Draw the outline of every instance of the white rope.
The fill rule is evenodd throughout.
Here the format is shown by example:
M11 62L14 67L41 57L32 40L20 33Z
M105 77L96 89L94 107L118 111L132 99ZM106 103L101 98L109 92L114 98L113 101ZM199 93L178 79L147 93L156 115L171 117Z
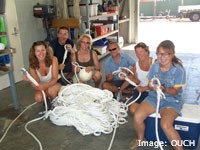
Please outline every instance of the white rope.
M79 62L72 62L72 64L75 68L74 67L75 72L75 76L78 83L80 83L80 81L78 77L77 72L77 70L76 72L77 68L84 69L86 68L83 66L81 66L77 63Z
M44 98L45 110L45 114L43 116L30 121L25 124L25 129L36 141L39 145L40 149L41 150L43 149L42 146L41 142L40 142L34 134L28 130L27 126L31 123L39 120L44 119L48 117L47 113L48 113L47 103L46 99L46 95L44 91L45 90L42 90L43 100ZM35 86L39 86L39 84L29 73L25 68L21 68L21 70L28 78L34 85L35 83Z
M128 82L132 85L136 87L139 86L137 84L128 78L127 74L122 71L125 70L132 74L133 75L135 74L129 69L125 67L118 67L120 68L112 73L113 75L118 74L118 77L121 78L122 77ZM128 103L133 97L132 95L129 99L128 97L125 103L128 107L129 106L134 103L140 98L141 94L141 93L140 91L138 95L132 102Z
M118 115L117 115L117 121L114 123L116 123L115 126L113 133L112 138L109 145L108 150L110 150L113 144L114 139L116 134L116 129L117 131L118 124L117 124L119 119L119 115ZM119 111L121 109L118 109L118 113L119 114Z
M76 84L68 85L60 90L56 99L54 99L53 104L54 109L50 111L49 116L50 120L55 124L59 126L73 126L83 135L87 135L92 134L96 136L102 135L100 133L109 134L114 130L113 134L108 150L110 150L112 146L118 125L119 124L123 124L127 122L125 118L128 114L127 115L129 105L116 101L113 97L113 93L107 90L101 90L82 83L78 83ZM119 76L124 75L126 80L132 85L137 86L135 83L128 79L126 75L121 73L123 69L133 74L133 72L125 67L118 68L120 69L112 74L119 74ZM76 63L72 63L75 67L76 71L76 67L85 68ZM79 82L76 72L75 71L75 76ZM139 94L138 98L141 96Z
M158 143L161 150L163 150L163 147L160 141L158 130L158 125L159 111L160 101L161 99L165 99L165 96L160 87L161 85L161 84L158 78L152 78L150 84L150 86L155 87L156 85L157 90L156 88L157 98L157 102L155 118L155 126L156 138Z
M67 57L68 52L67 45L66 43L64 46L65 52L63 56L63 60L62 64L64 64ZM62 77L67 83L72 84L70 81L65 78L62 68L61 71L61 75Z
M42 145L41 143L34 134L29 131L27 127L30 123L43 119L47 118L48 116L48 114L47 105L45 92L42 89L43 100L44 98L45 110L45 114L43 116L30 121L25 124L25 129L36 141L39 144L40 150L42 150ZM23 111L11 122L6 130L0 140L0 144L2 142L6 135L9 130L14 123L23 113L36 104L38 103L36 102L34 102L34 103L30 105ZM39 85L37 82L29 73L25 68L21 68L21 72L25 75L27 76L27 77L30 81L31 82L36 86L40 86Z
M34 103L25 108L14 120L10 123L3 135L0 140L0 144L1 143L7 134L9 130L18 118L22 116L22 114L28 110L30 108L36 104L38 103L36 102L34 102Z
M127 110L125 105L120 103L113 99L113 93L107 90L103 90L96 88L94 88L86 84L79 83L73 84L65 87L60 91L58 96L53 102L53 107L55 107L49 114L50 120L55 124L61 126L74 126L82 135L86 135L93 134L98 137L102 133L107 134L111 133L116 125L116 120L119 124L123 124L127 122L125 118L128 115L126 110ZM119 119L117 119L118 114L118 108L119 110Z
M123 72L123 70L127 71L133 75L134 73L129 69L125 67L119 67L116 71L112 72L113 76L115 74L120 74L118 73Z

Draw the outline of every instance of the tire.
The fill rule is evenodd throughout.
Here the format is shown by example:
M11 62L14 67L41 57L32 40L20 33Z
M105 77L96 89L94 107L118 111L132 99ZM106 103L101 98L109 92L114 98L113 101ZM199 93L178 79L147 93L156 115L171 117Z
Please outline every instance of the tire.
M200 13L196 13L198 12L194 13L191 13L189 19L190 17L190 19L192 22L196 22L200 20Z

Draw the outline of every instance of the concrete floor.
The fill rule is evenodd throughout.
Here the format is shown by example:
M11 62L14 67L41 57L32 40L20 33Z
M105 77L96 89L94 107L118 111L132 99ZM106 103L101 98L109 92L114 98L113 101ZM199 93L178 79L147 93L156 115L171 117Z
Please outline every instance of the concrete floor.
M49 119L45 120L41 120L33 123L28 126L28 128L31 132L35 134L40 141L42 145L44 150L103 150L107 150L109 146L112 136L112 134L107 135L103 133L101 136L97 137L93 135L83 136L73 127L63 127L57 126L51 123ZM13 150L11 149L20 150L36 150L40 148L37 142L25 131L24 127L26 122L33 119L39 117L38 112L43 110L42 104L37 104L25 112L23 116L14 124L3 141L0 145L0 150ZM0 138L3 134L3 130L6 128L6 123L15 118L19 112L26 108L26 107L34 102L33 98L34 92L32 88L29 83L23 81L16 84L18 97L20 101L20 109L21 110L17 111L12 108L12 101L9 88L0 91L0 127ZM135 137L135 133L131 123L132 119L131 119L130 115L127 117L128 123L119 126L116 133L115 139L111 150L129 150L128 146L130 141ZM151 150L156 149L152 146L143 146L138 148L138 150ZM166 150L170 150L173 148L170 146L165 146L164 149ZM192 62L195 58L191 57L190 61L187 56L187 61ZM133 51L124 51L127 53L134 55ZM200 149L200 141L196 149ZM103 60L100 65L103 66L104 62ZM187 150L186 148L183 149Z

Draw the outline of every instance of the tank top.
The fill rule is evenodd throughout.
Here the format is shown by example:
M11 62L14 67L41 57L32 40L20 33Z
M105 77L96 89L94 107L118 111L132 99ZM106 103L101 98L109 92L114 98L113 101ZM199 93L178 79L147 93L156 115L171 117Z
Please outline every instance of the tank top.
M75 53L77 63L81 66L87 67L88 66L94 66L93 58L92 53L92 52L90 49L90 60L87 62L80 62L78 59L78 52Z
M45 83L49 82L52 78L52 64L49 68L49 71L47 75L46 76L42 76L38 70L36 68L36 72L41 82Z
M139 61L137 61L136 64L136 70L137 76L140 82L140 84L138 85L143 86L147 86L148 84L148 80L147 76L149 72L150 71L145 71L141 69L139 65ZM152 65L154 63L155 59L152 59Z

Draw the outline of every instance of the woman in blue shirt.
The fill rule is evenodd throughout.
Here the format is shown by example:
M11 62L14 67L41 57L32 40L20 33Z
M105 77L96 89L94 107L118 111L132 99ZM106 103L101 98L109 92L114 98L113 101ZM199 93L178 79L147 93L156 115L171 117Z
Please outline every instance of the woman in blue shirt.
M173 126L174 121L180 114L183 103L181 97L182 92L182 88L185 84L185 70L180 59L175 56L175 47L173 43L169 40L165 40L159 44L156 51L158 62L154 63L151 68L148 76L149 82L154 76L160 80L162 86L160 87L167 99L161 99L160 103L159 110L161 116L161 120L160 125L169 141L174 140L181 143L181 139L180 136ZM133 122L137 135L137 139L135 139L130 143L129 148L133 149L138 146L139 142L144 140L144 136L145 126L144 121L148 116L156 111L157 100L156 87L151 87L150 85L150 90L149 94L136 111ZM178 145L173 148L179 150L183 150L182 146Z

